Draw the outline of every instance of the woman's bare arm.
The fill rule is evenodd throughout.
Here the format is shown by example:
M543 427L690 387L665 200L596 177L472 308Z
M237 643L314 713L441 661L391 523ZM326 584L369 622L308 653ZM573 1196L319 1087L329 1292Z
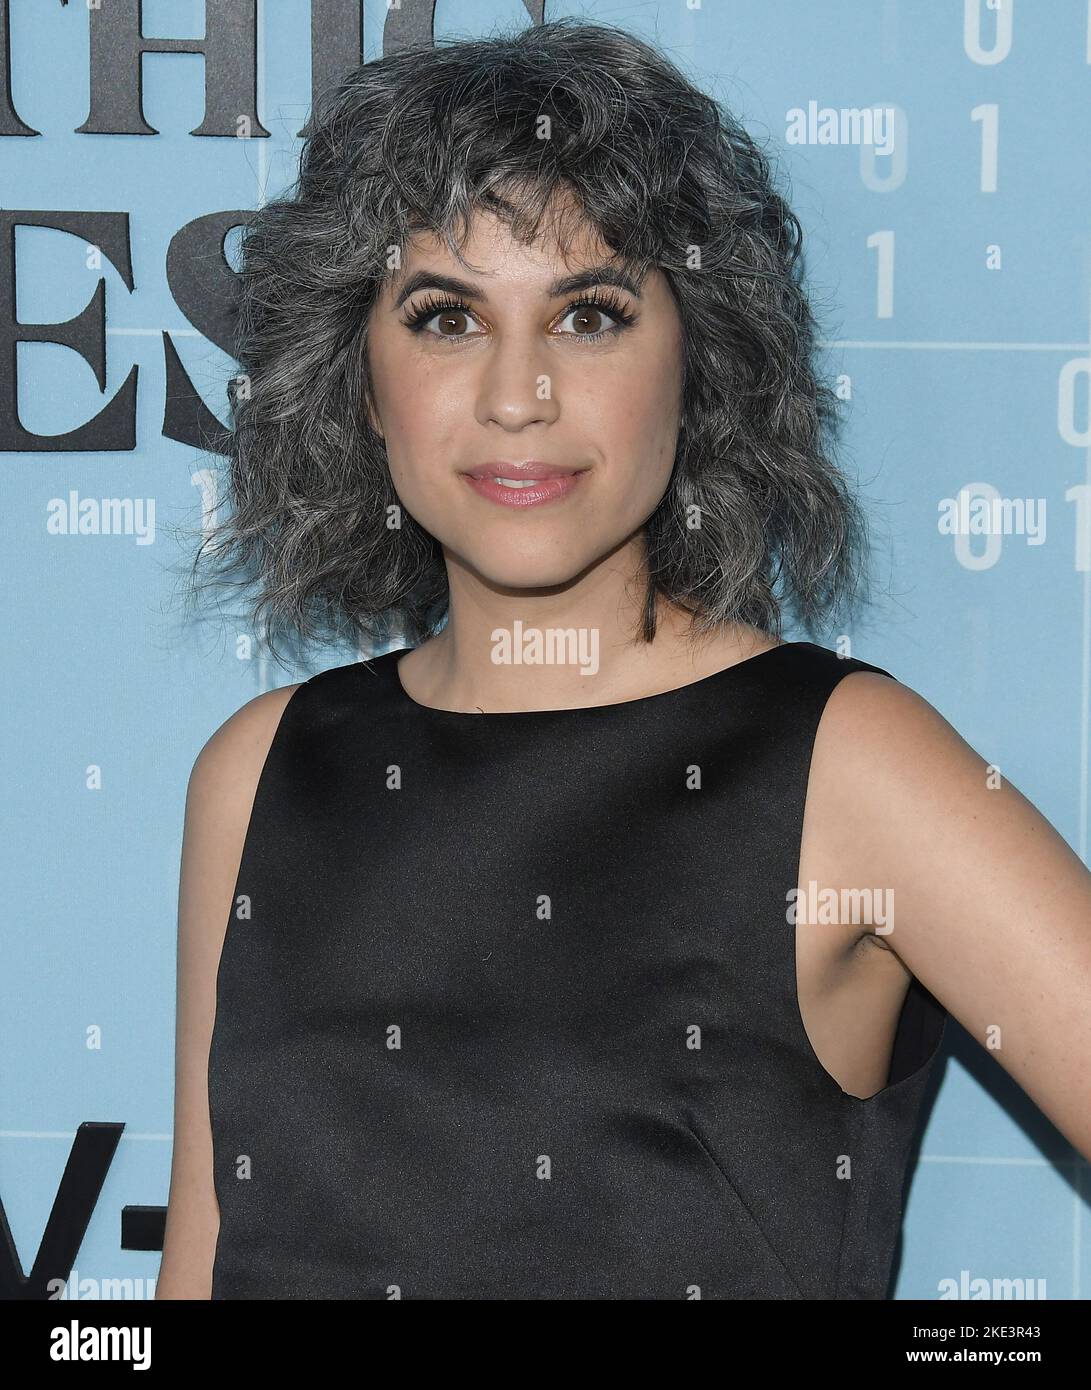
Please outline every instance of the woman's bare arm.
M297 684L256 696L232 716L209 739L195 761L187 790L178 904L175 1084L173 1156L163 1253L155 1299L209 1299L213 1261L219 1227L219 1213L213 1186L212 1151L207 1081L209 1051L215 1015L216 977L258 779L283 710Z
M837 750L829 781L837 787L826 832L843 838L838 862L852 863L864 886L892 889L894 928L885 941L961 1025L982 1044L1080 1153L1091 1161L1091 874L1057 831L1008 779L989 773L989 765L921 695L881 674L863 672L842 681L831 695L825 718L834 726L824 748Z

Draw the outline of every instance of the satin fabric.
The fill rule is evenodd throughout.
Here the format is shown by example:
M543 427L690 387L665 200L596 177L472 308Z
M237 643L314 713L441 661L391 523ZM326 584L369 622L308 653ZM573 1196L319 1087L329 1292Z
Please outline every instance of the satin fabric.
M220 1223L211 1290L213 1299L884 1299L902 1215L902 1190L924 1088L944 1031L945 1010L915 981L903 1011L888 1086L867 1101L846 1095L818 1060L801 1022L787 893L797 882L808 770L819 719L831 691L848 672L880 669L804 641L776 647L673 692L592 708L483 715L431 710L408 697L396 670L402 651L324 671L302 685L287 703L257 786L218 974L208 1085Z

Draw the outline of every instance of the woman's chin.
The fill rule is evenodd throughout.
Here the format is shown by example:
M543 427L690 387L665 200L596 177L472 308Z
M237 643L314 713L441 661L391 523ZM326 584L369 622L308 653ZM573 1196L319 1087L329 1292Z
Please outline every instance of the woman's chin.
M481 581L499 592L525 592L529 597L536 593L555 592L572 583L601 556L573 548L568 554L558 554L558 547L552 547L548 555L529 555L524 552L507 556L496 553L496 548L490 546L485 554L464 553L464 563Z

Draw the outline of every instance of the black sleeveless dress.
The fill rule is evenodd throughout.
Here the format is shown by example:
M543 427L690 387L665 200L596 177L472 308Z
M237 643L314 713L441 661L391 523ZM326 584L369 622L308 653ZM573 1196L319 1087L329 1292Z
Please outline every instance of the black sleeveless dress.
M486 715L435 710L410 699L395 670L404 650L330 669L305 682L288 700L258 784L219 968L208 1086L220 1220L212 1299L884 1299L921 1097L947 1021L943 1007L914 980L901 1016L888 1086L866 1101L847 1095L817 1059L800 1018L788 891L796 886L810 755L826 698L847 672L882 669L806 642L788 642L678 689L615 705Z

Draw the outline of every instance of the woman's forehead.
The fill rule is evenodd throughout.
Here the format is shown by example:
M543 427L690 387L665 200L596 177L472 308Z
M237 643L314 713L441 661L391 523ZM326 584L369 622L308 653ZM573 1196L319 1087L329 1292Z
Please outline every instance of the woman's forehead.
M467 263L477 264L517 257L552 267L561 266L574 270L584 268L584 264L598 264L611 258L612 253L595 226L585 217L570 217L561 228L553 220L543 220L531 242L516 238L507 220L486 208L474 212L463 234L453 236L452 240ZM412 261L441 259L452 265L462 264L452 252L450 243L444 235L426 231L417 233L406 243L402 256L403 267Z

